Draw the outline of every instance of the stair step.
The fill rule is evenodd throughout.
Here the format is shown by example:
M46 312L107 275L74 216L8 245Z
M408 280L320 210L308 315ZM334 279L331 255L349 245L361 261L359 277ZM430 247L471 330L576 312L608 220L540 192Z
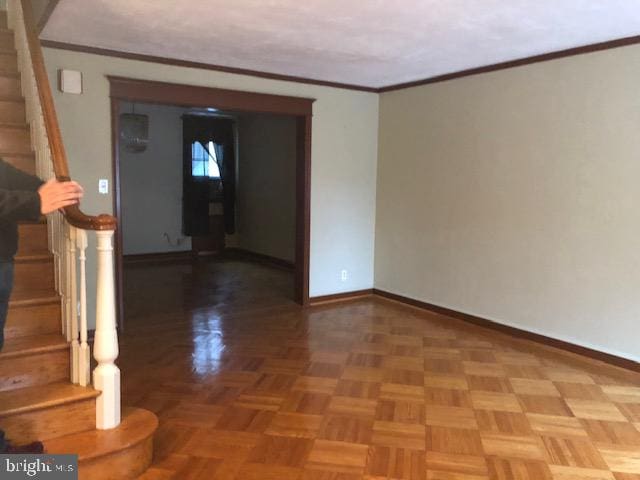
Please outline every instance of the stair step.
M0 156L16 154L21 155L29 155L33 153L32 150L30 136L30 131L26 123L18 123L0 122Z
M11 155L3 154L2 159L6 162L19 169L25 172L30 174L35 175L36 171L35 160L35 154L23 155Z
M6 339L36 335L41 334L59 334L61 330L61 301L59 296L53 292L42 292L40 297L33 297L38 294L31 292L31 298L25 300L11 301L9 305L8 313L4 333Z
M16 77L12 76L0 76L0 97L9 97L14 98L22 96L20 79ZM0 49L2 49L2 45L0 42Z
M53 256L48 253L46 254L35 254L19 256L15 256L14 267L14 293L21 296L26 292L35 290L40 291L54 288L55 284L54 275L54 267Z
M17 53L8 53L5 51L0 51L0 71L5 72L18 73Z
M12 442L21 444L39 440L45 440L74 433L95 429L95 399L100 393L89 387L80 387L67 382L49 384L0 392L0 423L7 436Z
M23 97L6 96L2 96L0 99L0 122L5 123L26 123L25 104ZM0 71L0 77L4 73Z
M44 385L69 379L69 345L60 334L48 334L6 339L4 347L0 354L0 391L12 390L37 385Z
M0 45L2 48L15 50L15 43L13 31L5 28L0 28Z
M33 254L48 254L48 238L47 223L44 222L25 223L18 224L19 240L18 244L19 246L17 255L21 256Z
M153 446L153 436L158 426L158 419L154 414L144 409L132 408L124 408L122 414L122 422L117 428L109 430L93 430L69 435L48 440L44 442L46 452L50 454L74 452L79 455L79 469L80 477L95 480L118 479L130 479L141 475L151 463Z

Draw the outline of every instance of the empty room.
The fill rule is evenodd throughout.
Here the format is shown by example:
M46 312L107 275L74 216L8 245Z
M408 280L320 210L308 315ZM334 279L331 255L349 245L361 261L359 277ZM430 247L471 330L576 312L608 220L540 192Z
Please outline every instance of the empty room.
M0 323L0 461L0 478L9 477L28 458L61 465L70 478L164 480L640 480L640 188L640 4L633 0L356 1L158 0L7 0L0 3L0 207L3 259L0 263Z

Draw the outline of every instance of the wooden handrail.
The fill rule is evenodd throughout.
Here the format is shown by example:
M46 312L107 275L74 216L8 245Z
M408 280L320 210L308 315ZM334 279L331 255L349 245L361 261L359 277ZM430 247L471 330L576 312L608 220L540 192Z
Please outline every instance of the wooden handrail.
M58 181L69 181L70 177L67 158L57 118L51 89L40 43L37 32L32 6L30 0L20 0L22 8L27 38L45 125L55 174ZM78 205L63 208L65 217L70 224L78 228L88 230L115 230L118 221L114 216L106 214L95 216L87 215L81 211Z

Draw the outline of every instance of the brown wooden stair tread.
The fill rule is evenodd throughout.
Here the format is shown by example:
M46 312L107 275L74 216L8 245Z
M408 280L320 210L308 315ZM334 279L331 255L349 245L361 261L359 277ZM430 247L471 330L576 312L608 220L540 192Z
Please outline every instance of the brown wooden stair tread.
M5 130L28 130L30 126L26 123L22 122L4 122L0 121L0 130L4 129Z
M15 264L22 263L29 263L48 262L53 260L53 255L47 252L47 253L34 254L22 255L17 255L14 259Z
M0 98L0 102L13 102L17 103L24 104L25 100L24 97L16 95L1 95ZM13 72L0 71L0 77L13 77L17 76L12 73Z
M94 398L98 396L100 392L90 387L82 387L66 382L59 382L46 385L41 385L0 392L0 418L21 413L43 409L74 402L90 398Z
M60 302L60 298L54 290L51 289L47 290L38 290L16 291L13 292L9 302L9 308L18 308Z
M45 451L50 454L63 453L71 453L78 454L80 461L90 460L130 448L150 437L158 427L158 420L155 414L147 410L136 408L125 407L122 412L122 422L117 428L109 430L93 430L72 434L45 441Z
M0 353L0 361L6 358L53 351L65 349L69 349L69 344L63 336L59 334L49 334L45 335L36 335L6 339L3 349Z

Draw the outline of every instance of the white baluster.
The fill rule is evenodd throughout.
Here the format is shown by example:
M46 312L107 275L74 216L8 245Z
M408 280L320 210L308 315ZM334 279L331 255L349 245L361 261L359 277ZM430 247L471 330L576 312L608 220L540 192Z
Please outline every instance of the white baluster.
M88 341L86 286L86 263L87 235L85 231L79 229L77 232L77 246L79 250L80 276L80 339L79 366L78 370L79 376L79 384L82 386L88 386L90 379L90 351Z
M102 392L97 399L96 420L96 429L112 429L120 424L120 370L114 363L118 356L119 351L115 317L115 307L113 251L112 241L114 230L96 232L98 244L97 248L98 254L96 324L94 343L94 357L98 363L93 375L94 388Z
M71 293L72 289L71 278L71 267L72 259L70 231L72 227L65 222L63 227L64 239L64 252L65 256L64 269L64 289L63 296L64 308L63 313L65 317L65 328L67 342L71 342L72 338L72 326L73 310L71 302Z
M77 229L69 224L68 230L69 234L69 261L70 265L69 274L69 283L70 287L69 298L70 305L69 312L70 316L71 344L70 356L71 362L71 379L72 383L79 384L79 346L80 348L79 337L78 312L76 270L76 235Z

